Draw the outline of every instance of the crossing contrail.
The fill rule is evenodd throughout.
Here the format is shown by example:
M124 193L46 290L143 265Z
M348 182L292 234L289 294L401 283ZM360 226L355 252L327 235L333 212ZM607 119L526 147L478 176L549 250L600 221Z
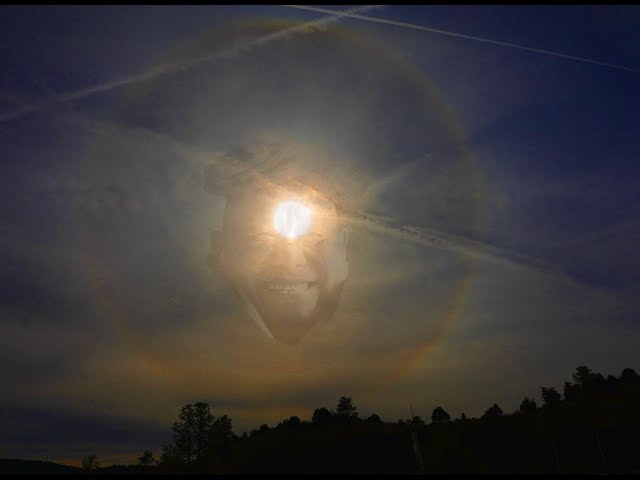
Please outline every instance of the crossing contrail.
M97 85L69 93L59 95L47 100L29 105L25 105L15 110L0 113L0 122L5 122L19 118L29 113L35 112L74 100L85 98L98 93L110 91L125 86L140 83L171 73L187 70L206 63L214 63L219 60L231 58L242 52L264 45L274 40L298 33L303 33L311 29L336 22L345 17L378 8L384 7L373 5L371 6L362 6L342 11L332 11L329 16L281 30L219 52L214 53L181 62L169 63L157 66L148 71Z
M83 116L63 114L56 114L57 121L70 123L113 141L120 138L126 138L133 142L150 147L158 147L172 152L172 157L177 160L186 161L196 168L203 169L205 176L205 191L224 196L226 191L236 182L262 189L277 191L283 188L273 177L275 172L281 165L292 161L293 157L284 144L280 145L269 155L246 162L229 155L185 143L166 134L157 132L143 127L123 128L117 124L102 120L94 120ZM427 227L400 223L391 218L358 209L341 212L345 220L351 226L375 234L418 245L427 248L432 248L524 271L540 273L564 280L569 286L590 286L590 284L563 271L557 266L536 258L510 249L499 247L489 242L478 240ZM211 187L207 184L212 177L217 180ZM86 203L83 196L81 202Z
M451 252L464 256L483 260L487 262L518 269L524 271L546 274L564 280L568 285L579 286L585 283L560 270L555 266L533 257L508 249L497 247L492 244L452 234L426 227L421 227L410 225L401 225L390 218L384 217L361 211L345 214L346 220L352 225L379 234L426 247Z
M622 70L640 73L640 68L610 63L572 55L506 42L470 35L433 28L423 26L409 23L368 16L355 12L343 15L351 18L412 29L432 33L470 40L537 53L580 62ZM337 13L333 10L302 5L281 5L285 7L328 14Z

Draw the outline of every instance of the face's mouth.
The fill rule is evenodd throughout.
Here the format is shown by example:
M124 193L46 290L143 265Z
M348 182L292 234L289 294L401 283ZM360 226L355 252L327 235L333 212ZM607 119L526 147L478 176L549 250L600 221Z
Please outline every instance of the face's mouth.
M313 318L312 314L320 296L320 283L314 278L271 278L267 281L260 282L257 286L254 298L258 312L276 337L283 335L296 325L300 327L309 323Z
M260 290L266 293L272 293L286 295L295 295L306 291L311 288L319 285L317 280L310 281L281 279L274 279L272 280L264 281L259 284Z

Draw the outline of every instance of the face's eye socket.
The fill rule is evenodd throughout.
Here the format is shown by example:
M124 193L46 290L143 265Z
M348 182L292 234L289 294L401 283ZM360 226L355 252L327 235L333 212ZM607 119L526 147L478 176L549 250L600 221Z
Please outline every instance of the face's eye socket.
M310 245L315 245L325 240L326 236L318 233L312 232L310 232L301 238L304 242L305 244Z
M323 248L327 241L327 236L315 233L310 233L303 237L298 240L302 240L302 245L304 249L305 255L310 262L317 261L323 256Z
M260 232L250 236L249 238L253 239L262 240L262 239L267 240L275 239L276 237L277 236L272 233L268 232Z
M261 232L245 237L243 244L247 247L259 247L264 248L272 246L278 238L275 234L268 232Z

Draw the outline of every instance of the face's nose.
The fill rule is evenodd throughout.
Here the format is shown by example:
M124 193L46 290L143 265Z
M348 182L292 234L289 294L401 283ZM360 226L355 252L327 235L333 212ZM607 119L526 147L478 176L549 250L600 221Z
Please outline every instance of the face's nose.
M309 267L304 251L303 247L300 242L295 239L282 239L277 243L268 259L268 266L286 275L299 275L308 273Z

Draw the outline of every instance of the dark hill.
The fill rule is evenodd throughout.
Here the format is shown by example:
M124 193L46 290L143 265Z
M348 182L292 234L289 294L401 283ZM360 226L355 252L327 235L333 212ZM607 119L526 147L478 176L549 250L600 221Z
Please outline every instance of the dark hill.
M4 475L15 474L70 474L83 473L82 469L75 467L51 462L27 460L15 459L0 459L0 474Z

